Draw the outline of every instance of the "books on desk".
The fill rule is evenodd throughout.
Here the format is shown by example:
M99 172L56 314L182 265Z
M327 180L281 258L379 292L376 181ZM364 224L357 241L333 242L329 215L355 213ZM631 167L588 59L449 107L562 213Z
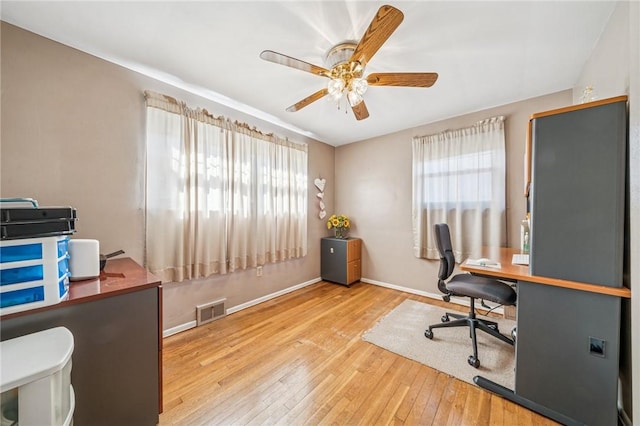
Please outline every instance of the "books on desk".
M496 268L500 269L501 268L501 264L500 263L490 259L484 258L481 258L477 259L467 259L465 263L468 265L485 267Z
M512 264L527 265L529 265L529 254L513 254L512 259Z

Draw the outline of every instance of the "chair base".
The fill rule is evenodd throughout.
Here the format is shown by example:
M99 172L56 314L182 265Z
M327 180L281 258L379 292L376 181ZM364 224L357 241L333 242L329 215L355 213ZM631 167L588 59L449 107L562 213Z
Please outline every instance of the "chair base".
M479 329L492 336L510 345L514 345L515 341L499 332L497 323L492 321L477 318L475 312L475 299L470 297L470 313L465 315L447 312L442 318L442 322L437 324L430 325L425 332L425 337L432 339L433 335L432 329L438 328L459 327L469 327L470 333L470 338L472 339L473 355L469 356L468 363L472 366L477 368L481 365L478 356L476 330ZM456 318L450 322L449 317Z

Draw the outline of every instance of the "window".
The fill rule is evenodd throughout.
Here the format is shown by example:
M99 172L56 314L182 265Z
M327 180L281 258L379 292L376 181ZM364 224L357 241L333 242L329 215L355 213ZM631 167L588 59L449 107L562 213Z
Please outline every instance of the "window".
M496 117L478 123L472 127L413 139L413 209L414 251L416 256L432 259L438 259L438 252L433 239L433 225L437 223L447 223L451 230L454 253L459 261L473 254L479 257L481 246L505 246L506 229L505 208L505 180L504 117Z
M479 205L488 207L492 198L491 192L492 166L492 152L487 150L474 153L455 155L451 157L427 160L420 168L426 172L421 178L429 182L429 186L433 189L429 199L424 201L431 208L443 208L452 209L459 205L464 209L474 209Z
M304 256L307 250L307 147L272 135L265 135L245 125L214 117L203 110L192 110L171 98L145 91L147 102L146 238L146 263L150 271L166 281L178 281L208 276Z

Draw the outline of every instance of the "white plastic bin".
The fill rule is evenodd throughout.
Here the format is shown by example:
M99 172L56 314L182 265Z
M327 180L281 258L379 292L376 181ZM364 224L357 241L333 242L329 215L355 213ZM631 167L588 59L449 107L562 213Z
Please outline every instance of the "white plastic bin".
M72 354L74 347L73 334L63 326L0 342L0 391L2 395L2 422L16 421L22 426L56 425L65 426L71 425L75 406L75 397L71 383ZM17 419L9 418L15 416L15 397L17 389Z

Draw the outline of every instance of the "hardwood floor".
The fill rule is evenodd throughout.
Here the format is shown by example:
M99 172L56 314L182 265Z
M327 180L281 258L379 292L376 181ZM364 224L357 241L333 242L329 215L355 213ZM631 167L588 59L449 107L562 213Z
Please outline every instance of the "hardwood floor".
M456 309L454 305L364 283L357 283L350 287L321 282L204 325L164 339L164 411L160 418L160 425L328 424L511 425L554 425L554 422L482 389L363 341L361 335L406 298ZM459 360L462 368L470 368L465 360Z

